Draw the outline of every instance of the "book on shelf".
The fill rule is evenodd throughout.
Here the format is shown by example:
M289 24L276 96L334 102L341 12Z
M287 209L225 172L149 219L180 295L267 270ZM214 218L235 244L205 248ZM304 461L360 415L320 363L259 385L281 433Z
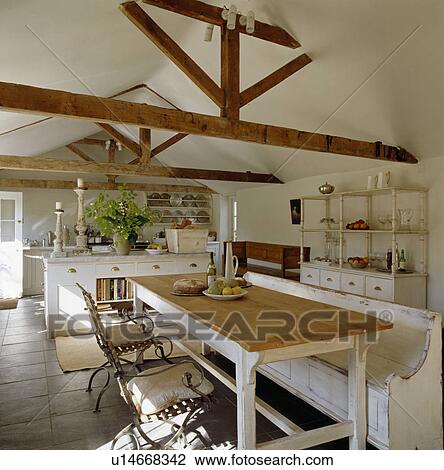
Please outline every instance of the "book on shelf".
M122 278L104 278L100 279L97 279L97 289L96 287L97 295L97 301L105 301L130 300L132 299L133 291L132 283Z

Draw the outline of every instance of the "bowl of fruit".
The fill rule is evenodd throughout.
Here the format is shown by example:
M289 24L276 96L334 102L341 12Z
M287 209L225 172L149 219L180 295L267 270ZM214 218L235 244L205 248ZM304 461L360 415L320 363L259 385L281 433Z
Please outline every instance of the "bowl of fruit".
M362 219L357 220L357 221L347 224L346 227L347 230L369 230L370 228L368 224Z
M156 243L150 243L146 249L147 252L152 255L161 255L167 253L168 251L166 244Z
M218 279L211 284L207 290L203 291L204 295L214 300L228 301L232 300L236 300L241 298L247 295L248 291L244 289L240 286L238 281L234 279L229 280L223 279Z
M367 267L369 263L369 258L367 257L349 257L347 260L348 264L353 268L359 269L363 269Z

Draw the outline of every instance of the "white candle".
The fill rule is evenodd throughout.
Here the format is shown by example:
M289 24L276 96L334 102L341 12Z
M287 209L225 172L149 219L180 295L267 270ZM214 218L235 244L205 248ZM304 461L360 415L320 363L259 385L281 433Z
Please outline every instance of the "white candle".
M62 202L56 202L56 210L62 210Z
M84 188L84 180L82 178L78 178L77 181L77 187L80 188Z

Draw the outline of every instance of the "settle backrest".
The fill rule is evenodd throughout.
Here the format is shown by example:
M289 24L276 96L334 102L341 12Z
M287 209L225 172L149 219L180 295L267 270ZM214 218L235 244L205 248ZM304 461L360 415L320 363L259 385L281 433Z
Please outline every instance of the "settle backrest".
M440 323L440 315L426 310L421 310L391 303L374 300L354 295L320 289L293 281L250 272L244 276L248 281L257 286L274 290L298 297L309 299L345 309L379 317L391 321L394 325L393 329L385 331L381 333L377 344L371 347L372 353L404 366L413 371L421 365L429 347L430 333L435 321Z

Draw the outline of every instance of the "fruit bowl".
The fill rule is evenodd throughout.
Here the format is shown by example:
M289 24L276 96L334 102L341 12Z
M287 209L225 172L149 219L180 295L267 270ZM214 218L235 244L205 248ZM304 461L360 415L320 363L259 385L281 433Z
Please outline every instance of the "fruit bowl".
M368 266L368 262L366 263L349 263L350 266L355 269L364 269Z
M151 255L160 255L168 253L168 249L151 249L147 248L145 251L149 253Z
M364 269L368 266L369 262L368 258L366 257L350 257L346 260L350 266L355 269Z
M244 290L241 293L232 295L219 295L211 294L206 290L202 293L206 296L214 300L224 301L228 301L240 299L241 298L248 294L248 291Z

